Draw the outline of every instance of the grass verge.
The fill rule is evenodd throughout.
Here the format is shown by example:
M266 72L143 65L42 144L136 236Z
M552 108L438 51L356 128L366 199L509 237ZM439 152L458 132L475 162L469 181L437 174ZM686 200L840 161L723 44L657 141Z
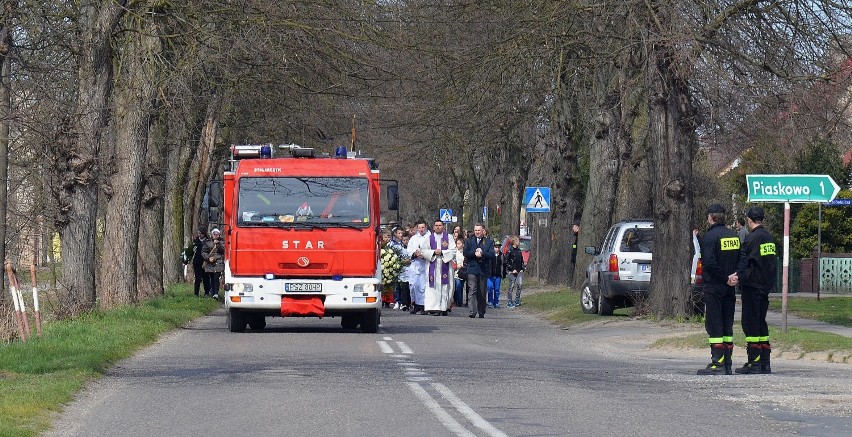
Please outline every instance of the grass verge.
M786 334L782 334L780 328L770 326L769 330L773 353L783 353L818 354L825 355L827 360L842 362L846 362L852 353L852 338L830 333L820 332L792 327L788 327ZM662 338L653 343L651 347L696 348L708 348L706 333L698 333L682 336ZM736 346L745 348L746 344L743 337L741 325L738 323L734 325L735 341Z
M596 320L600 320L600 316L593 314L586 314L582 312L580 305L580 295L579 291L574 291L567 288L562 288L556 291L545 291L524 295L523 300L523 304L525 308L541 313L548 321L561 326L569 326ZM614 316L628 316L632 314L632 308L619 309L614 312Z
M0 345L0 436L35 436L49 428L53 413L61 409L87 381L98 377L115 362L154 342L160 335L218 307L219 303L211 299L197 299L186 284L178 284L168 290L165 296L147 301L141 304L107 311L96 311L72 320L59 321L45 324L42 338L34 338L25 343L16 342Z
M788 327L787 334L782 334L779 328L770 327L770 336L774 352L786 352L806 354L813 353L824 355L828 361L848 361L852 351L852 338L824 332ZM601 321L601 316L583 313L580 307L580 293L563 287L557 291L543 291L523 297L524 308L537 312L550 322L562 326L570 326L592 321ZM805 318L810 314L821 314L825 317L818 319L831 323L844 318L848 319L852 311L849 306L852 302L852 298L824 298L817 302L815 298L789 298L788 309ZM651 347L698 348L707 348L707 337L704 332L659 339ZM684 322L684 330L694 331L698 330L703 331L703 324L698 320ZM737 347L745 347L741 324L736 324L734 329ZM633 308L617 309L612 320L633 316ZM777 307L780 311L780 300Z
M824 322L848 327L852 327L852 297L841 296L827 297L823 296L818 301L816 297L802 296L791 296L788 296L788 312L795 315L811 319L819 320ZM782 302L780 296L771 295L770 300L770 308L774 311L781 311Z

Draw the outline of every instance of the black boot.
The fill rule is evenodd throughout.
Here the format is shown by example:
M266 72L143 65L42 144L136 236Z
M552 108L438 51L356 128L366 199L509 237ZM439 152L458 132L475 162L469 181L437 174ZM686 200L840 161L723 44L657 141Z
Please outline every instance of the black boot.
M761 373L766 374L771 374L770 356L771 352L771 347L769 342L764 342L761 344L760 365Z
M739 374L756 374L761 373L761 361L760 363L762 347L757 343L747 343L747 350L748 362L746 363L740 368L735 369L735 372Z
M711 363L704 369L697 370L697 375L720 375L725 374L725 356L727 348L724 344L718 343L720 344L711 344Z
M732 375L732 355L734 347L733 341L724 343L725 347L724 366L726 375Z

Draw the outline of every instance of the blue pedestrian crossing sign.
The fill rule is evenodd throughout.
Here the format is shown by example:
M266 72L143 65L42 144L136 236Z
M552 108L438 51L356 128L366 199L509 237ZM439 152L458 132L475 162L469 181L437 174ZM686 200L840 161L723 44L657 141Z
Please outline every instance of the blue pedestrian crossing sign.
M550 187L526 187L525 190L524 203L526 206L526 212L550 212L551 194Z
M450 209L440 209L440 220L445 223L449 223L453 221L452 218L452 210Z

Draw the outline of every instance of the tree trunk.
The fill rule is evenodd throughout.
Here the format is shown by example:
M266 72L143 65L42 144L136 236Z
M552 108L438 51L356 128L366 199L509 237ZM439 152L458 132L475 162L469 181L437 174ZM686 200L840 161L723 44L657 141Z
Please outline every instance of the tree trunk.
M667 40L655 43L648 62L648 82L650 122L651 163L655 180L653 191L655 232L654 265L650 291L651 312L661 319L686 315L689 306L692 235L691 231L693 198L692 191L692 166L694 145L695 115L686 79L679 76L678 66L674 64L674 49Z
M579 145L583 140L579 132L579 105L574 96L566 95L561 98L559 112L553 116L558 122L556 133L559 155L559 171L554 171L553 192L563 193L558 197L552 194L550 239L553 244L550 251L549 271L546 278L549 283L567 284L573 273L574 267L571 263L571 254L574 237L571 229L574 219L580 216L584 185L581 180L579 160Z
M207 217L202 217L201 211L202 203L208 183L215 170L214 161L215 143L218 129L219 117L223 104L223 97L218 93L214 93L210 98L207 105L205 117L200 134L201 139L196 152L196 159L192 167L192 176L188 183L190 196L187 199L186 210L188 214L188 229L192 230L189 236L194 235L195 230L204 227L208 227Z
M164 295L164 263L177 258L177 253L173 253L171 258L164 257L164 246L167 239L164 232L164 204L166 161L165 132L164 114L155 108L161 103L156 96L159 89L152 84L159 83L163 73L151 64L143 64L143 68L150 78L152 83L145 103L149 104L148 112L147 150L142 178L142 190L139 212L140 216L137 264L138 294L139 300ZM143 50L149 53L160 53L162 49L159 38L151 36L142 37ZM148 20L146 35L158 35L158 25L152 20Z
M143 182L144 182L140 209L140 227L138 249L138 265L137 269L138 285L138 294L140 299L164 295L164 263L174 264L179 252L165 253L164 248L168 236L164 231L164 203L166 163L164 124L161 117L155 117L149 133L148 145Z
M57 221L61 242L62 272L62 287L69 296L60 300L65 306L63 313L72 315L93 308L96 299L95 280L95 233L98 208L98 183L99 175L98 156L104 130L108 123L110 97L113 74L112 34L119 20L126 12L126 0L93 0L83 2L79 7L80 48L78 78L79 94L74 123L76 128L75 137L69 149L60 151L60 160L57 165L61 174L60 211Z
M8 172L8 160L10 128L12 110L11 89L11 61L10 54L12 47L11 13L14 7L10 2L3 2L3 20L0 24L0 263L4 263L6 259L6 243L8 192L7 188ZM0 274L0 304L7 299L5 289L5 268Z
M633 218L651 218L651 178L647 153L647 122L643 115L647 110L644 89L636 84L642 72L632 53L626 53L613 65L598 72L599 91L594 107L598 108L592 123L589 156L589 177L584 204L578 243L577 262L572 282L574 288L579 289L586 277L585 269L593 256L584 252L584 246L594 246L599 249L610 226L617 221Z
M143 180L147 151L149 125L156 89L151 67L155 65L150 57L158 52L157 45L149 41L155 39L156 31L149 18L144 29L129 33L123 48L122 59L123 68L119 73L115 95L115 118L116 144L104 172L109 172L106 182L103 186L106 207L102 253L102 260L98 283L101 306L105 308L132 303L137 300L137 264L140 214ZM143 238L160 240L160 235L152 234Z
M591 260L592 256L584 253L583 246L595 246L599 249L605 235L612 222L612 216L615 210L616 195L621 165L618 143L623 143L621 123L620 90L607 90L598 105L598 112L592 121L593 131L590 139L589 162L589 177L583 209L578 245L577 267L572 284L575 289L579 289L585 279L585 268Z
M163 224L164 232L163 251L161 256L164 260L164 285L174 284L183 280L183 271L180 263L169 261L189 243L189 237L195 233L193 229L186 230L185 222L186 218L185 197L189 171L193 160L189 158L194 155L198 143L190 140L190 130L185 123L175 121L185 114L174 111L167 114L170 134L166 138L173 138L164 152L167 157L165 164L166 172L165 176L164 213ZM183 109L190 112L191 106Z

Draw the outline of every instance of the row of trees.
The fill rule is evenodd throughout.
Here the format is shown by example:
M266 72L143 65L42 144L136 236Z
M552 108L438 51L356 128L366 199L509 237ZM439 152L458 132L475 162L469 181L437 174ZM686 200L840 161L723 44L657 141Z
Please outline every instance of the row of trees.
M60 312L71 315L97 306L120 305L161 293L165 284L181 279L177 254L199 224L199 210L206 182L219 172L230 142L294 142L327 149L349 143L354 116L357 148L380 159L385 175L403 181L403 207L406 218L433 217L442 206L466 211L462 217L476 218L484 205L501 205L501 233L517 233L524 186L551 186L554 195L548 228L538 229L543 271L534 273L546 281L564 283L569 279L570 222L582 218L581 246L598 244L612 221L628 217L654 217L658 234L652 308L662 318L686 312L691 227L701 224L705 204L730 196L727 186L716 184L716 156L733 157L748 149L753 157L745 167L769 172L786 164L778 150L797 150L816 139L835 145L848 137L848 44L850 7L841 2L733 0L649 1L620 0L599 2L542 0L473 2L395 1L260 2L255 0L191 0L180 4L153 0L105 0L61 1L3 0L0 171L9 170L1 209L8 206L4 240L12 244L11 258L27 245L49 254L55 233L61 242ZM589 260L581 253L577 266Z

